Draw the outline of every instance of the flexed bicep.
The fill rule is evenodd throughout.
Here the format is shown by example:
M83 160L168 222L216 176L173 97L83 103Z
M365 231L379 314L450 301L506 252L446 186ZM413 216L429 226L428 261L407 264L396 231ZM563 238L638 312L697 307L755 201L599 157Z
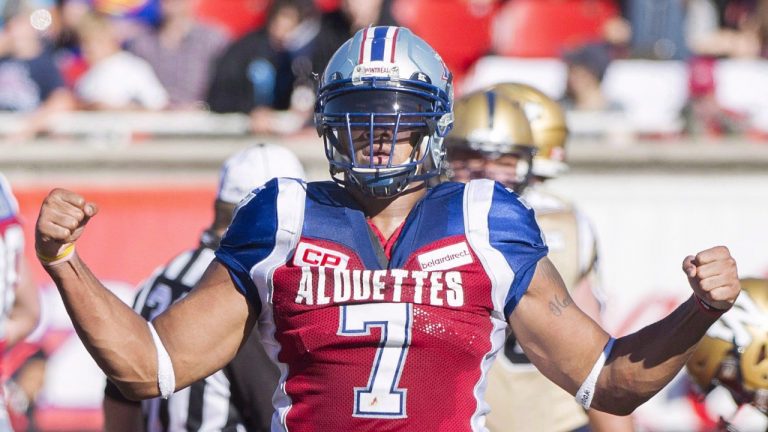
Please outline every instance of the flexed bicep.
M532 363L547 377L570 393L575 394L590 371L610 336L603 329L576 306L566 288L558 272L548 258L542 258L538 263L535 272L528 289L509 317L509 322L521 346Z
M174 304L165 312L156 318L153 322L163 346L170 356L175 374L176 388L182 388L201 378L205 377L226 365L234 356L250 334L256 321L256 311L238 290L225 266L214 259L199 283L186 297Z

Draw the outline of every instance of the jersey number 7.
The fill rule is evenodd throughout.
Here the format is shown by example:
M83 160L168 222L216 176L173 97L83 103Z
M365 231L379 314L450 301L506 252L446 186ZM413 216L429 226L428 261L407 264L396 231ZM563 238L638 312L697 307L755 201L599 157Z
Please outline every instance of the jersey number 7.
M413 315L411 303L371 303L367 304L346 305L340 307L340 318L338 335L352 337L370 335L371 327L381 327L380 343L376 351L367 387L354 387L354 417L398 419L407 417L406 408L407 389L398 388L399 382L411 340Z

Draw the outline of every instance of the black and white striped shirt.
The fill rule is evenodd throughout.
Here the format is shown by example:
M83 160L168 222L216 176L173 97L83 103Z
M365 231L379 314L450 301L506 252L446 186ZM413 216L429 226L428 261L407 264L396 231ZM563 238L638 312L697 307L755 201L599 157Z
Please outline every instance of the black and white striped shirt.
M278 372L262 348L257 332L255 330L248 341L229 365L205 379L175 393L167 401L160 398L143 401L142 406L145 428L147 432L206 431L268 431L273 410L271 398L279 376ZM176 257L166 266L159 268L142 286L134 302L134 309L148 320L152 320L163 312L174 302L182 298L195 286L214 257L214 249L202 244L197 249L184 252ZM108 382L106 394L119 400L125 400L114 385Z

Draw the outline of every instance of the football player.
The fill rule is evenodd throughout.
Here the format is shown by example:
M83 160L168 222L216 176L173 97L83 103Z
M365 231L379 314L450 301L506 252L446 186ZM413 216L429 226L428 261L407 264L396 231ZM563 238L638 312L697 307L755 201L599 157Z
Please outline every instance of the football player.
M682 267L692 287L692 296L665 318L633 334L615 340L576 306L547 255L547 249L531 209L503 186L490 180L437 183L443 168L443 140L452 127L452 77L438 54L424 41L403 27L370 27L359 31L332 56L320 81L315 117L334 181L305 183L294 179L273 179L241 202L208 270L192 292L149 323L106 290L75 251L75 244L97 212L97 206L75 192L55 188L43 202L37 224L36 245L42 263L58 287L84 344L112 381L130 398L165 397L226 365L255 327L281 373L272 425L273 431L416 430L484 431L488 408L484 395L487 373L503 343L509 325L537 368L588 407L626 415L665 385L682 367L704 332L733 302L740 291L735 261L723 245L684 258Z
M107 382L103 406L106 432L145 430L149 432L206 430L231 431L239 430L268 431L273 410L271 398L278 381L278 371L270 362L255 331L236 356L226 367L174 394L168 399L154 398L139 403L126 399L111 381ZM210 227L202 233L198 248L180 253L143 283L134 301L134 309L149 321L163 312L174 302L186 296L200 279L213 258L222 236L231 221L236 205L251 191L276 176L304 178L303 168L294 154L284 147L270 144L258 144L244 149L229 157L222 165L217 195L214 204L214 219Z
M693 353L686 366L701 395L697 411L707 412L710 421L718 421L718 429L744 431L759 430L764 431L768 426L768 357L768 279L743 279L741 283L743 291L730 311L722 316L708 331ZM726 390L731 400L723 399L720 390Z
M39 319L40 309L37 289L32 279L28 265L24 257L24 248L25 244L22 226L18 214L18 204L6 178L0 173L0 354L28 336L34 329ZM6 408L4 391L0 387L0 430L12 430L10 425Z
M598 257L595 237L591 224L570 202L548 192L542 186L545 180L562 174L566 167L564 161L567 130L563 113L558 104L536 89L525 84L505 83L464 96L455 103L455 125L445 144L454 180L465 182L473 178L487 178L495 180L521 194L536 212L536 219L549 245L549 258L559 271L570 293L578 305L596 321L600 322L599 311L603 296L599 288ZM632 431L631 419L617 417L595 410L584 411L571 396L538 372L522 350L514 335L510 336L488 376L487 399L492 408L487 421L490 429L499 432L511 430L569 431L587 427L588 421L593 431Z

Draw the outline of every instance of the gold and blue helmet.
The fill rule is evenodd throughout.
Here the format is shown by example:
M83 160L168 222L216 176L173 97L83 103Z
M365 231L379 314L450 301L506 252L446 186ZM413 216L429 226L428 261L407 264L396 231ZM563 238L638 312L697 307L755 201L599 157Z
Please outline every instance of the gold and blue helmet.
M532 175L543 178L555 178L567 171L566 158L566 145L568 133L564 111L558 103L538 89L526 84L509 82L492 85L490 89L518 103L523 108L529 121L533 136L536 152L532 168Z
M725 387L731 394L738 404L751 404L768 415L768 279L741 279L742 291L732 308L718 319L709 329L697 346L687 363L687 371L703 392L707 393L718 385Z
M452 76L436 51L406 28L389 26L363 28L350 40L341 46L331 58L321 78L315 110L315 123L319 134L323 137L326 156L329 161L331 176L339 184L360 189L366 195L380 198L394 196L406 190L411 182L428 180L437 177L443 168L444 155L443 140L452 127ZM392 146L383 160L370 157L366 160L358 160L356 144L367 137L368 154L374 154L374 146L381 146L381 131L390 138L387 145ZM407 132L413 149L408 160L402 164L393 162L394 147L399 136Z
M526 115L521 106L494 89L472 92L457 99L454 108L455 125L450 134L446 139L447 156L451 167L450 174L453 180L464 182L476 178L488 178L498 181L519 193L527 186L531 173L531 165L536 152L532 131ZM507 156L513 156L512 161L508 163Z

